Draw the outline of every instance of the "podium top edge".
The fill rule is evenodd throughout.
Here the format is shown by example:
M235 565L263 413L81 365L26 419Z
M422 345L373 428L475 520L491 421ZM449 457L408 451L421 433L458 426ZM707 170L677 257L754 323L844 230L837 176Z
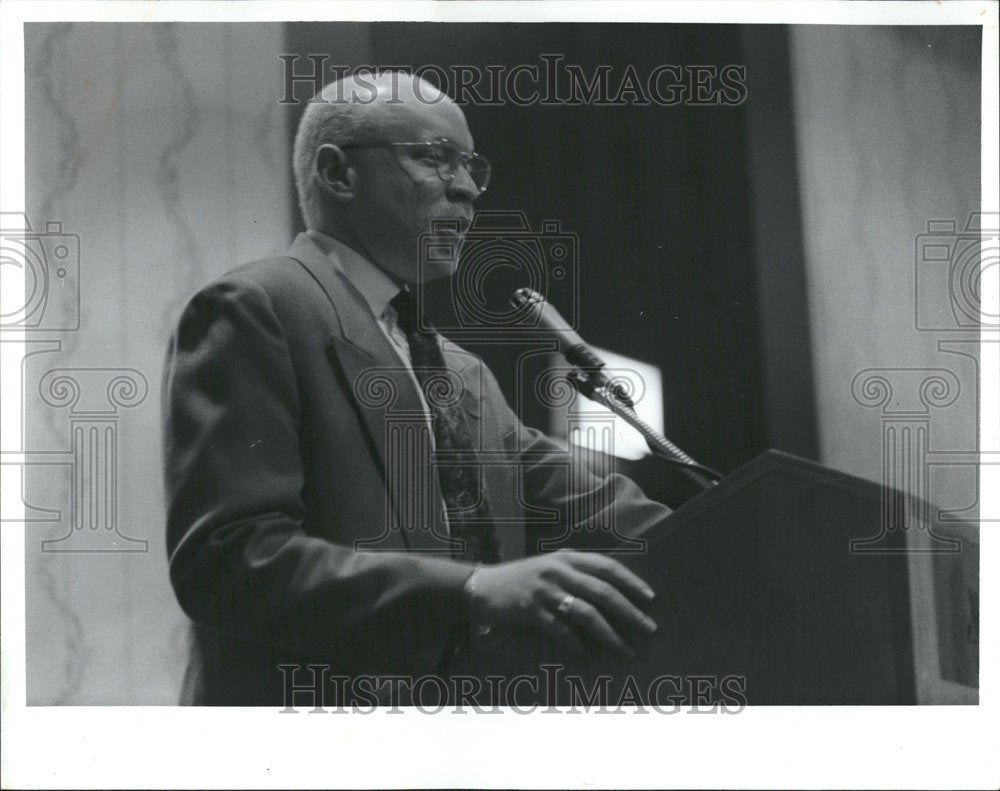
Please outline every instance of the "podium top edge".
M768 449L727 475L715 486L700 493L677 508L667 519L676 529L732 497L752 483L772 473L779 473L793 476L807 485L838 489L846 494L873 502L881 502L886 490L883 484L848 473L828 467L816 461L810 460L776 449ZM975 529L976 523L969 520L954 520L946 523L949 527ZM936 512L937 507L915 496L898 492L901 497L908 497L911 501L926 505L929 513ZM673 532L673 529L662 532L664 536Z

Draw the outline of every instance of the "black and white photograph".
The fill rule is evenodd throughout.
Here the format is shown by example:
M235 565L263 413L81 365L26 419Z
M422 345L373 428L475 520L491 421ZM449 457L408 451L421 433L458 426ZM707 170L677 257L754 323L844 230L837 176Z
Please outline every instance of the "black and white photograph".
M987 2L505 3L17 2L2 3L2 342L3 782L4 788L577 787L998 787L997 692L996 544L988 536L1000 521L1000 206L997 147L998 5Z

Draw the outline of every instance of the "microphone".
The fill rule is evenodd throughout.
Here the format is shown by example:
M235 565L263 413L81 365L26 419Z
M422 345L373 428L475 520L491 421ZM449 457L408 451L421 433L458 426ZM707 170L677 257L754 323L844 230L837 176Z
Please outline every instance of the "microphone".
M654 455L678 467L688 477L704 489L710 488L723 477L720 473L696 461L637 416L634 403L621 385L611 381L603 371L605 363L568 324L555 307L546 302L542 295L530 288L521 288L516 290L510 301L512 308L525 310L534 324L544 330L557 341L559 350L566 360L578 369L566 377L586 397L609 408L613 413L623 418L643 436Z
M594 391L599 388L604 388L620 401L630 407L634 407L634 403L621 385L611 381L602 370L606 364L569 325L556 308L549 304L539 292L529 288L520 288L515 291L511 301L512 307L525 310L532 319L532 323L544 330L558 342L560 352L569 363L579 368L585 376L571 379L588 398L593 398Z

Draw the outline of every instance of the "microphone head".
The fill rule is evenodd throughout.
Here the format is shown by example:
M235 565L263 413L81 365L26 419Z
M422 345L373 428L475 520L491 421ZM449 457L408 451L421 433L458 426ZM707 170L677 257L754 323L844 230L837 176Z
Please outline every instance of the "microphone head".
M545 301L543 296L538 292L531 288L523 287L515 291L510 300L511 307L520 308L535 305L542 305Z
M524 309L529 313L532 324L542 330L548 337L557 341L559 351L567 361L578 369L569 373L569 380L585 396L605 405L601 397L594 397L600 388L605 388L621 402L630 407L634 405L630 397L620 386L613 384L601 370L606 364L587 345L568 323L555 307L549 304L540 293L527 287L516 289L509 303L516 309Z
M583 341L556 308L546 301L540 293L530 288L524 287L516 290L513 295L510 302L511 306L525 311L527 318L526 323L533 325L559 341L561 351L576 345L584 345Z
M518 311L519 317L517 323L522 326L546 328L544 312L547 304L543 296L533 289L527 287L517 288L510 299L510 305Z

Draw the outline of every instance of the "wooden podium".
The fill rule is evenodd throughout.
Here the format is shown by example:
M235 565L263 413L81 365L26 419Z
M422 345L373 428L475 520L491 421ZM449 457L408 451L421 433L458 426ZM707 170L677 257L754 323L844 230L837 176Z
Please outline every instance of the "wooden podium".
M777 451L768 451L683 505L648 535L646 552L619 557L658 591L648 611L660 626L654 636L636 639L637 658L626 661L604 656L567 657L543 639L497 632L474 642L469 650L455 657L447 671L460 675L536 678L498 694L483 693L476 699L502 705L535 703L578 704L580 690L599 691L610 701L704 704L737 700L740 688L749 705L912 704L918 702L918 682L936 645L932 673L951 673L953 681L975 692L978 682L978 540L976 526L904 523L904 528L885 529L887 510L913 502L880 486ZM914 602L915 595L936 601L927 623L928 607ZM931 569L921 580L911 579L913 567Z

